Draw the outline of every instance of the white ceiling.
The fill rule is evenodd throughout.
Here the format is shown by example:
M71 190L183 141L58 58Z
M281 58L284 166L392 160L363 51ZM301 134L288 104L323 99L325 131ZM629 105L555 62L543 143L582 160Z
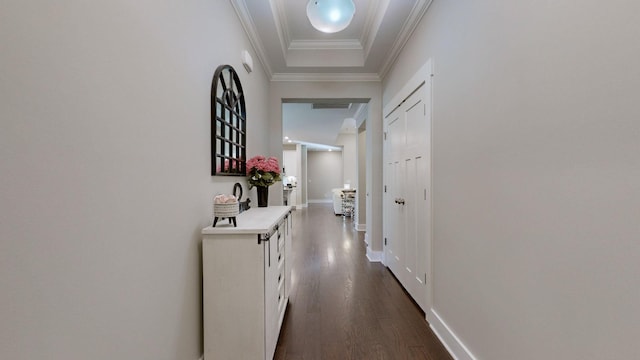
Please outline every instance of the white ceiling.
M428 8L432 0L353 0L356 7L356 12L352 22L345 30L330 35L314 30L306 16L306 7L308 0L230 0L254 47L258 58L271 80L367 80L378 81L384 77L415 27Z
M355 119L359 112L366 110L366 104L362 103L354 103L346 102L351 106L347 109L313 109L313 103L283 103L282 107L283 125L283 136L288 138L283 138L283 143L289 143L289 141L306 145L311 150L326 150L330 149L334 150L339 149L335 146L337 137L341 134L356 134L356 129L353 125L354 120L345 123L345 119ZM340 99L335 99L323 102L339 103Z
M345 30L331 34L322 33L312 27L306 15L307 0L230 0L252 44L258 59L271 81L291 80L304 81L381 81L389 70L392 64L430 4L432 0L353 0L357 10L351 23ZM285 104L283 106L283 134L300 143L334 145L345 119L354 117L360 106L356 103L348 110L312 110L310 104Z

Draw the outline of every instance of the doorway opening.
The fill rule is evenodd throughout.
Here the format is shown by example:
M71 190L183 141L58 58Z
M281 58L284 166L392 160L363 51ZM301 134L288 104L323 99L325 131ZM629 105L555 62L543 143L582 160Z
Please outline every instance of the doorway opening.
M296 208L304 208L310 203L332 203L335 215L350 216L357 231L364 231L366 227L366 197L360 194L366 194L366 120L368 116L369 99L358 98L308 99L282 99L283 168L285 168L283 202ZM343 212L343 197L346 190L354 192L353 207Z

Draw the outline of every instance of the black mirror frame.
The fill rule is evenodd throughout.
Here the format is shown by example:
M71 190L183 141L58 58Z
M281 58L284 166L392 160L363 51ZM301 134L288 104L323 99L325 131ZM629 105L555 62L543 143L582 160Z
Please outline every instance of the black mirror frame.
M215 71L212 82L211 95L211 171L212 175L239 176L246 176L246 109L244 93L238 75L231 65L220 65ZM221 132L216 132L219 127ZM219 108L224 110L219 112Z

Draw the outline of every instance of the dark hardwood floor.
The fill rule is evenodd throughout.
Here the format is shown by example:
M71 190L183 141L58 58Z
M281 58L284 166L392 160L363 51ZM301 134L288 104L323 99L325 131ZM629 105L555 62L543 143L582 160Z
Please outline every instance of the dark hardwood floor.
M274 359L427 359L431 360L452 359L443 346L429 328L423 314L407 295L388 269L380 263L370 263L365 256L366 245L363 240L364 233L354 231L351 219L334 215L330 204L310 204L308 208L294 211L294 230L292 280L292 290L286 315Z

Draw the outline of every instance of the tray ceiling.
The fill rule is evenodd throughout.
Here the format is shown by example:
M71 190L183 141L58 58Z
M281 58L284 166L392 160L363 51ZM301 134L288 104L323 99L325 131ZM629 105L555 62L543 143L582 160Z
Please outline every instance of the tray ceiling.
M378 81L384 77L415 27L428 8L432 0L354 0L356 12L352 22L345 30L332 34L326 34L314 29L306 16L307 0L230 0L233 6L269 78L274 81L281 80L339 80L349 81L360 80Z

